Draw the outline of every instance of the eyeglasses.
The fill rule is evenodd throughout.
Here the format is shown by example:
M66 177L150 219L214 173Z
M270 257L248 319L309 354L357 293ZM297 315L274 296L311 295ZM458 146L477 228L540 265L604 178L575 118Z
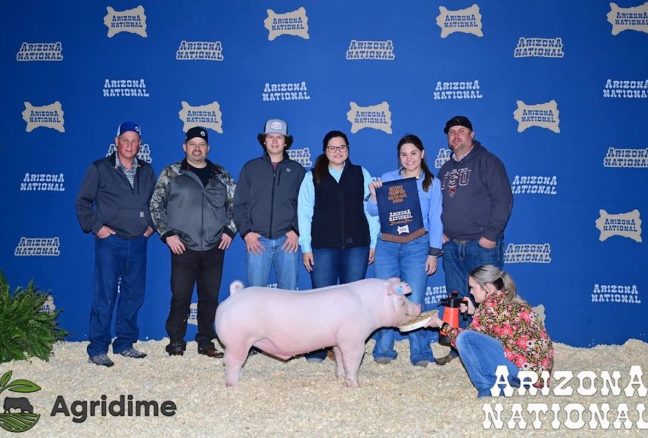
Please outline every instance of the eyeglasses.
M346 145L342 145L338 146L327 146L327 151L332 152L345 152L348 150L348 146Z

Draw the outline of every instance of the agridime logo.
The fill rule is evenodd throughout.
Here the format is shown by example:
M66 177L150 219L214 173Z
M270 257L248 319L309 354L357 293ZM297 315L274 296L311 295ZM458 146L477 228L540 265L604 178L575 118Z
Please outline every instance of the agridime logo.
M3 410L0 414L0 427L10 432L23 432L32 428L40 420L40 414L35 414L32 405L27 397L13 397L8 395L4 397L3 406ZM41 388L36 384L28 380L22 379L18 379L11 381L12 371L8 371L0 377L0 393L8 391L25 394L39 391Z

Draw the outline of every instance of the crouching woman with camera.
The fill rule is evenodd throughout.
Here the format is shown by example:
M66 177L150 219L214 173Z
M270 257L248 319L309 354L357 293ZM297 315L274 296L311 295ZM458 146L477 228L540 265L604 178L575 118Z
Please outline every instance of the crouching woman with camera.
M542 322L527 303L517 295L515 283L507 273L492 265L484 265L469 273L469 288L477 307L467 298L459 310L473 315L472 323L465 329L451 327L435 315L428 324L429 327L438 327L450 338L452 346L456 348L472 383L478 389L478 398L491 395L490 390L497 381L496 370L499 365L507 366L511 386L519 386L517 375L520 370L534 371L539 376L545 370L551 372L553 364L553 345ZM538 384L542 383L539 377Z

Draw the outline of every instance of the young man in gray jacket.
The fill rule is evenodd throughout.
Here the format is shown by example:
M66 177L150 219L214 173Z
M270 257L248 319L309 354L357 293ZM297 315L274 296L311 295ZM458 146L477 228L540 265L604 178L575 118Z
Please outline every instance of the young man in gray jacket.
M197 310L198 330L196 336L198 353L214 358L223 357L223 353L216 349L213 340L216 336L214 322L221 281L225 250L229 248L236 229L233 219L232 202L235 189L234 181L224 168L206 159L209 149L207 130L201 127L193 127L187 131L183 147L186 156L184 160L167 166L160 175L151 201L151 213L158 232L171 251L171 279L172 299L166 327L170 342L166 349L169 355L182 355L186 348L185 335L194 285L197 285L198 303Z
M288 133L286 121L277 119L271 119L266 122L264 132L258 135L258 139L265 151L261 157L249 161L243 166L238 180L234 201L234 218L240 234L245 241L247 253L248 286L268 286L270 269L274 267L279 288L293 290L297 288L297 274L299 266L298 247L297 201L300 186L305 174L304 168L297 162L289 158L286 151L294 140Z
M154 233L153 224L149 210L149 203L155 183L154 171L150 165L136 158L141 142L141 129L135 122L124 122L119 126L115 140L116 151L110 156L94 161L87 170L75 203L77 217L84 232L95 235L95 276L93 300L90 318L88 354L90 362L110 368L115 363L106 355L111 342L113 353L132 358L141 359L147 355L132 347L139 337L137 322L138 311L144 302L148 237ZM116 339L112 340L111 327L116 300L119 299L115 325Z

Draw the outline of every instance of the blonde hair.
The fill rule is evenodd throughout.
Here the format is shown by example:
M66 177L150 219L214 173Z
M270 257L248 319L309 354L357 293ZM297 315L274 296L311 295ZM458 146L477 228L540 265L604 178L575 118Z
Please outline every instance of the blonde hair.
M473 270L469 275L484 289L486 284L491 284L498 290L504 291L509 299L517 302L526 303L522 298L517 295L515 283L509 274L506 272L493 265L483 265Z

